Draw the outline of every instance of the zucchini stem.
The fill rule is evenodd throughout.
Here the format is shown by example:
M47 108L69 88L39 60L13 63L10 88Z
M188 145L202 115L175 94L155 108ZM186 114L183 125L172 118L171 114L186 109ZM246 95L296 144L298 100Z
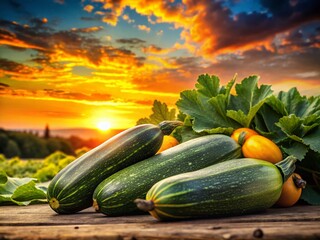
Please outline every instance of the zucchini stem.
M99 205L96 199L93 199L93 208L94 208L96 212L100 212L99 209Z
M150 211L154 210L155 206L154 207L154 202L151 200L137 199L135 200L134 201L134 202L140 210L146 211Z
M297 188L305 188L306 186L306 181L300 178L295 175L293 175L293 179L294 183L295 184Z
M58 200L56 198L52 198L49 200L49 204L51 208L55 210L56 209L58 209L60 205Z
M296 168L295 163L297 160L294 156L290 155L283 160L275 164L277 166L281 173L283 178L283 182L284 182L294 173L295 169Z
M247 132L243 131L244 132L241 132L238 138L238 144L242 146L244 143L246 139Z

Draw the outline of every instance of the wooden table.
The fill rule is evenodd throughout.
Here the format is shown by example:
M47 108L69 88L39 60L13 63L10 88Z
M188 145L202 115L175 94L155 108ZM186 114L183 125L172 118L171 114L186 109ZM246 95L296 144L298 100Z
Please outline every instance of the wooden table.
M174 222L159 222L149 215L144 215L120 217L107 217L99 213L96 213L90 208L79 213L70 215L59 215L52 211L47 204L41 204L24 207L12 206L0 206L0 239L93 239L125 239L129 240L148 239L263 239L320 239L320 206L297 206L290 208L272 208L262 213L250 215L215 219L209 219L193 220Z

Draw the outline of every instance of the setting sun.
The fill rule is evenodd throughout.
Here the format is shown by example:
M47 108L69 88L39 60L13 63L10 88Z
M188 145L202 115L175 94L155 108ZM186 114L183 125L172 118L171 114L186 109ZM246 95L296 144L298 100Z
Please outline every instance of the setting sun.
M101 131L105 131L109 130L111 126L110 122L106 121L102 121L97 123L97 128Z

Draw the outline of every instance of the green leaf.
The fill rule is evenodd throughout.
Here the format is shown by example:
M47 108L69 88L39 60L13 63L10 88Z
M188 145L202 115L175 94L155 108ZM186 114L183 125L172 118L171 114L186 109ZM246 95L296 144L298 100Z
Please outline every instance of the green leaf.
M284 104L281 100L274 95L272 95L266 100L266 104L269 106L277 113L281 116L287 116L288 114L288 113Z
M298 142L294 142L287 147L281 147L284 152L288 155L292 155L298 159L299 161L303 160L308 151L308 147L305 145L301 143Z
M320 205L320 189L319 189L315 187L309 186L308 183L306 187L302 192L301 199L312 205Z
M275 123L276 126L280 127L281 130L290 138L300 142L304 142L308 145L310 145L314 148L315 148L320 145L318 145L317 137L315 135L319 132L317 131L313 131L311 130L317 129L320 125L319 123L315 122L313 124L313 121L317 121L317 117L314 115L309 116L305 118L305 120L302 119L293 114L288 115L290 116L285 116L279 119L279 122ZM306 125L309 124L311 125ZM319 139L319 134L318 137Z
M217 96L220 92L221 88L220 87L220 79L216 76L210 76L207 74L205 75L200 75L198 79L198 83L195 84L195 86L199 94L201 94L207 98L209 98Z
M22 202L29 203L32 201L42 199L46 199L46 192L36 186L36 182L35 181L31 181L26 184L19 186L14 192L11 197L14 201L18 202Z
M284 105L288 114L293 114L297 116L302 118L315 113L319 115L320 107L320 98L316 97L308 99L304 96L301 96L297 88L292 88L287 92L282 92L284 91L279 92L278 97L278 98Z
M280 114L276 111L268 104L264 104L260 109L256 115L253 122L254 122L255 130L257 131L264 136L269 138L273 140L276 144L286 139L287 135L282 132L282 130L274 123L277 123L282 116L281 114Z
M307 116L303 119L303 124L309 126L313 125L315 124L320 125L320 116L316 114L312 114Z
M241 126L246 127L250 127L246 125L248 124L247 123L251 121L249 120L247 115L241 110L236 111L234 110L228 110L227 112L227 116L232 119L238 122Z
M231 133L233 129L241 126L235 122L231 119L227 117L226 112L229 100L230 92L235 80L231 80L226 86L225 88L220 86L219 78L215 76L202 75L198 77L198 82L196 85L196 89L190 90L186 90L180 93L180 98L176 104L180 111L190 116L191 119L193 119L193 130L197 132L203 132L213 133L224 132Z
M213 128L211 127L215 125L214 117L212 113L213 110L211 106L206 103L206 102L201 100L196 90L187 90L180 93L180 99L176 104L181 111L190 116L193 120L194 130L198 132L200 132L206 129Z
M302 121L300 118L293 114L288 115L290 116L285 116L281 118L280 118L278 123L275 123L275 125L281 128L281 129L288 137L293 139L297 141L301 141L300 137L298 137L301 132L300 131L300 127L302 123Z
M6 173L2 170L0 170L0 185L5 184L6 183L8 179Z
M177 120L184 122L187 117L188 116L180 111L179 112L177 116Z
M316 190L317 188L320 193L320 153L309 149L303 161L296 162L296 172L307 182L307 186L314 188Z
M302 140L304 144L309 145L310 149L311 149L316 152L320 153L320 126L318 126L314 131L309 134L305 136L304 136Z
M137 121L137 125L149 123L157 125L158 124L163 121L168 120L176 120L176 111L174 108L169 110L166 103L161 103L160 101L156 100L155 100L153 104L152 110L152 114L148 117L150 118L142 118Z
M166 104L167 103L162 103L159 101L155 100L153 106L152 111L154 112L150 115L150 119L154 121L158 124L159 123L165 120L175 120L175 109L173 109L169 110Z
M176 138L180 143L188 141L192 139L197 138L206 134L202 133L198 133L193 130L191 126L179 126L173 131L172 136Z
M259 76L251 76L244 79L240 84L236 84L236 90L237 96L230 96L230 104L228 108L227 115L229 117L236 121L244 127L249 127L252 121L256 114L262 106L266 101L268 97L272 96L271 86L267 85L262 85L258 89L258 84Z
M0 186L0 205L14 204L21 205L27 205L33 202L46 201L46 191L42 188L38 188L36 185L36 178L16 178L8 177L4 171L0 171L0 179L4 179L7 178L7 182L1 181Z

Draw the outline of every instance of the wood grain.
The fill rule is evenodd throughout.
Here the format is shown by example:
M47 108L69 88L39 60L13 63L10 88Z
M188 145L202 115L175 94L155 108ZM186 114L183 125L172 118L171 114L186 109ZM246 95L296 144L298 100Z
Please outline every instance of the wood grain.
M156 220L149 215L140 215L121 217L108 217L96 212L92 209L87 209L76 214L66 215L59 215L52 211L47 204L41 204L23 207L13 206L4 206L0 207L0 239L28 239L32 240L39 239L128 239L132 240L153 239L265 239L320 239L320 206L309 206L303 205L290 208L272 208L260 213L250 215L213 219L186 220L175 222L160 222Z

